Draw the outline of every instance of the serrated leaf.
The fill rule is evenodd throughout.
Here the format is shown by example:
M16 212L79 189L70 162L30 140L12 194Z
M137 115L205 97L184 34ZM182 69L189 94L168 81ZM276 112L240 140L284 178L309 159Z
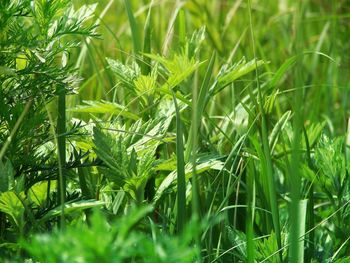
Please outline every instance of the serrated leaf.
M256 68L261 66L265 64L265 62L261 60L256 61L255 59L252 60L248 62L245 62L245 59L242 59L242 60L235 64L229 68L220 76L219 75L218 82L220 87L224 87L231 83L237 79L255 70Z
M97 24L85 25L86 21L93 17L97 4L93 4L89 5L85 5L81 6L77 11L72 4L56 21L52 22L50 27L48 30L48 35L50 38L54 38L66 35L72 34L90 36L99 36L95 31Z
M99 129L95 127L94 130L94 138L93 140L95 145L94 150L99 158L112 170L113 174L110 175L111 179L116 182L120 186L122 186L127 175L128 171L128 164L127 153L125 147L125 145L112 138L109 134L104 133Z
M333 140L329 138L325 135L323 135L320 140L316 148L314 157L316 166L319 168L322 173L319 177L319 181L329 190L333 189L336 193L340 190L346 175L345 166L345 159L343 154L343 150L344 138L340 137Z
M198 62L192 58L188 58L187 54L176 54L172 59L168 59L157 55L150 54L146 54L146 56L162 64L167 70L169 74L167 81L163 88L172 89L188 78L202 63Z
M154 93L156 86L156 76L154 75L140 75L139 77L134 80L135 89L137 94L140 96L150 95Z
M84 105L79 105L74 108L68 109L66 110L70 112L83 113L90 113L119 115L130 119L137 120L141 117L127 110L127 108L123 106L116 103L105 101L101 100L103 101L97 102L99 101L84 101L82 102L86 104Z
M110 68L116 76L119 82L121 82L124 86L125 87L133 91L135 89L134 80L136 80L141 73L140 72L140 68L136 65L138 64L133 64L133 68L125 65L119 61L108 58L106 58L107 62L108 63Z

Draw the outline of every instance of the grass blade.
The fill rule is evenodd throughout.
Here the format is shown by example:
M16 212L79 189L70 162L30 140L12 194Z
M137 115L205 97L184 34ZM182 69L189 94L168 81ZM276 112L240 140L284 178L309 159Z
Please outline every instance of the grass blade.
M64 208L66 188L65 168L66 156L66 97L66 92L64 86L60 86L58 92L58 106L57 129L57 138L58 160L58 182L57 187L58 201L58 205L60 205L62 209L60 216L60 226L63 227L64 225Z
M207 100L208 93L210 86L210 81L213 71L214 64L216 59L216 54L217 53L213 52L203 81L199 91L199 92L197 101L195 109L192 105L192 110L195 111L195 116L193 120L189 131L189 135L186 146L185 159L187 161L188 161L191 153L192 153L193 141L193 137L194 133L197 133L199 126L200 128L201 117L205 109ZM196 126L196 128L193 127Z
M174 92L173 94L173 100L175 105L176 113L176 145L177 167L177 222L178 232L181 233L185 227L186 219L186 190L185 171L184 148L183 135L183 131L180 113L178 105L176 99Z
M144 29L144 35L143 50L143 54L147 54L151 53L151 42L152 38L151 17L152 14L151 13L153 4L153 0L152 0L149 8L148 12ZM143 75L148 75L151 71L151 58L147 56L143 55L142 60L143 62L141 67L141 71Z
M255 257L254 238L254 230L253 226L255 213L255 180L254 167L252 167L253 163L249 160L248 166L247 179L247 217L246 233L247 241L247 262L252 263L256 262L255 261Z
M289 253L289 258L290 262L303 262L300 240L301 227L305 227L301 220L300 202L301 190L301 176L300 165L301 157L300 150L303 121L303 114L302 110L303 104L303 91L299 88L294 96L293 109L294 107L293 130L293 134L292 151L291 162L289 170L291 199L290 212L289 216L290 220L290 235L289 240L290 244ZM296 19L295 18L297 31L296 34L296 39L294 45L294 51L296 55L303 53L302 47L303 43L303 19L304 5L306 1L299 1L297 10L295 11ZM303 84L302 74L302 67L303 55L301 55L296 62L296 66L294 72L295 86L300 88Z
M278 245L280 260L282 263L282 250L280 250L282 246L279 215L278 205L277 198L276 194L277 194L275 183L273 168L270 149L269 145L266 119L266 115L263 107L264 101L260 86L259 76L258 69L258 64L256 64L255 69L259 103L258 107L261 115L261 133L263 148L263 154L260 155L265 157L264 158L266 162L265 176L267 180L267 185L268 197L269 197L268 201L271 209L273 225L276 236L277 245ZM254 55L255 63L257 63L255 47L255 40L252 22L251 5L251 0L248 0L249 10L249 20L253 50Z
M141 39L138 26L134 15L132 10L131 1L127 0L124 0L125 6L127 13L130 26L131 30L132 38L134 53L137 56L142 49L141 46Z

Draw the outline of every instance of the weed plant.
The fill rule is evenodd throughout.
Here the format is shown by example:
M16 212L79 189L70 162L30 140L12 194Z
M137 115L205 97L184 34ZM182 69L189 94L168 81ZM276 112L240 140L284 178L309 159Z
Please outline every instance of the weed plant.
M348 20L349 6L345 0L256 1L252 0L185 1L129 0L76 1L58 0L12 0L0 2L0 259L6 262L164 262L350 262L349 158L350 130L348 126L349 69Z

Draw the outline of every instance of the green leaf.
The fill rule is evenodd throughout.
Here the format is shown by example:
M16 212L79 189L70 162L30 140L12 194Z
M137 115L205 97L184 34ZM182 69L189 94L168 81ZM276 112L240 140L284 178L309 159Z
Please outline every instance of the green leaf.
M191 38L188 42L188 56L191 58L198 54L201 45L205 39L206 28L207 27L203 26L197 30L192 34Z
M291 111L288 111L283 114L274 127L269 137L269 145L272 153L275 147L279 136L282 131L286 125L289 120L291 115Z
M74 108L68 109L66 110L70 112L81 113L109 114L122 116L130 119L137 120L141 117L127 110L127 108L123 106L116 103L105 101L101 100L103 101L97 102L99 101L84 101L82 102L86 104L84 105L79 105Z
M44 205L47 198L48 183L47 181L43 181L36 184L29 189L28 194L29 199L37 205L39 206L43 206ZM56 189L56 181L52 181L50 182L51 186L51 191L55 191L53 190Z
M280 263L280 261L277 253L275 252L279 249L278 248L276 240L276 236L274 232L272 232L270 236L268 238L260 240L260 239L255 242L256 246L256 258L257 262L260 262L269 258L266 262L273 263Z
M16 74L15 70L11 68L3 66L0 66L0 75L5 74L3 75L8 75L15 76Z
M169 75L166 83L163 87L168 89L172 89L188 78L199 66L203 64L198 62L194 59L189 57L185 54L176 54L172 59L168 59L158 55L148 54L145 55L156 61L162 64L167 70Z
M350 261L350 256L348 257L346 257L335 260L334 263L349 263Z
M132 10L131 2L128 0L124 0L125 5L127 13L130 26L132 35L132 39L134 50L134 52L137 56L141 49L141 39L139 31L139 28L136 22L136 20Z
M270 79L269 85L271 88L275 87L286 72L289 69L295 64L297 60L297 56L293 56L285 61L278 69L271 80Z
M245 233L242 232L232 227L228 226L226 228L228 240L229 240L231 244L230 245L238 248L234 251L235 256L236 256L245 263L247 260L247 239Z
M122 63L119 61L108 58L106 58L107 62L108 63L110 68L115 74L117 78L118 82L122 83L125 87L132 91L135 89L134 82L140 75L141 74L140 69L137 64L133 64L132 67L127 66Z
M310 146L311 147L313 147L318 141L318 140L321 135L323 130L326 125L326 121L318 123L313 123L308 126L307 129L307 134Z
M153 201L156 202L161 198L165 190L171 186L174 182L176 182L177 175L176 171L173 171L164 179L160 185L157 190ZM223 162L216 160L212 159L214 160L210 160L203 163L197 164L196 169L196 174L198 175L204 172L212 169L215 170L222 170L224 166ZM190 179L192 177L193 173L192 164L190 163L185 166L185 174L186 180Z
M105 163L106 166L112 170L111 176L109 178L116 182L120 186L124 185L124 181L128 176L128 162L127 153L125 148L126 146L119 140L114 138L107 133L103 133L99 128L94 127L93 133L94 137L93 141L95 146L94 145L94 150L99 158Z
M331 188L338 193L342 186L344 182L346 174L345 167L345 159L343 153L344 138L340 137L333 140L329 138L325 135L323 135L320 140L316 148L314 157L316 165L322 173L319 177L319 182L327 189L331 191Z
M183 131L181 117L180 113L174 93L173 94L173 99L176 111L176 145L177 167L176 171L177 177L177 227L178 225L177 231L181 233L183 230L186 223L186 188L185 169L184 150Z
M72 213L95 207L103 206L105 203L101 201L97 201L92 199L93 200L85 200L69 203L65 203L63 208L65 216L66 215ZM53 218L61 215L62 211L62 210L61 206L60 206L48 211L43 217L39 219L39 222L42 223L47 221Z
M145 97L143 96L148 96L153 94L157 85L156 84L156 80L157 76L154 71L149 75L141 75L134 80L134 84L136 93L140 96Z
M20 222L25 210L25 208L16 193L12 191L8 191L0 194L0 211L11 216L15 224L15 225L19 226ZM23 192L22 195L24 195Z
M298 229L299 232L297 234L299 238L298 247L299 253L298 251L299 259L298 257L298 262L303 262L304 260L304 239L306 223L307 202L307 200L305 199L303 200L299 200L298 207L299 211L298 216L299 214L298 222L300 222ZM296 231L295 229L291 229L290 231Z
M99 128L94 128L94 149L97 155L105 164L110 170L106 169L106 175L109 180L117 184L118 187L122 187L125 192L138 203L142 202L144 198L144 191L148 180L152 175L154 169L155 153L160 141L157 137L163 135L170 123L171 119L162 119L164 120L149 121L143 124L141 120L134 123L128 130L120 129L110 129L103 133Z
M13 168L9 160L5 164L5 166L0 160L0 193L5 192L12 189L14 182L14 173Z
M66 35L73 35L71 34L79 35L83 35L93 37L99 36L95 31L97 24L86 25L86 21L92 18L94 14L97 4L93 4L91 5L85 5L81 6L78 10L75 10L73 5L66 9L64 13L56 20L52 23L49 24L51 25L48 31L48 38L54 39ZM50 8L51 2L43 1L47 3L47 8Z
M248 62L246 62L244 58L237 63L232 66L226 70L218 78L219 87L222 88L228 85L237 79L255 70L257 65L258 68L259 67L265 64L265 62L261 60L255 61L255 59L252 60Z
M148 214L152 212L154 208L153 207L152 205L144 205L146 206L142 206L135 208L133 208L131 212L128 214L127 218L122 219L121 227L118 234L118 239L121 240L126 239L127 235L133 226Z

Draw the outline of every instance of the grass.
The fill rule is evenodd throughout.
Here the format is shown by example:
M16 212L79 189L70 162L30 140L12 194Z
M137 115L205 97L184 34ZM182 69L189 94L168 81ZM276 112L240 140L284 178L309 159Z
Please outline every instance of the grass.
M0 262L21 262L29 260L43 262L221 262L349 262L349 180L347 120L350 112L347 105L349 93L347 27L349 8L345 1L275 1L269 0L211 1L103 0L94 5L94 1L5 1L0 8Z
M175 107L176 115L176 145L177 167L176 171L177 173L177 229L179 232L183 232L186 222L186 190L185 169L184 150L183 135L183 131L180 112L177 104L175 95L173 93L173 98Z
M303 93L300 89L295 92L294 109L293 128L294 132L290 170L291 205L289 213L294 215L291 221L290 242L289 260L293 262L299 262L303 260L303 242L298 241L301 235L302 237L302 229L305 229L305 224L302 217L303 211L300 198L301 198L301 193L300 189L301 185L300 165L300 145L302 132L303 120L304 116L302 107ZM304 12L304 5L302 1L299 1L297 11L295 17L295 25L297 29L294 49L296 54L302 54L303 31L302 27ZM303 74L301 70L302 60L303 62L303 56L298 56L294 73L295 77L295 86L299 86L303 85Z

